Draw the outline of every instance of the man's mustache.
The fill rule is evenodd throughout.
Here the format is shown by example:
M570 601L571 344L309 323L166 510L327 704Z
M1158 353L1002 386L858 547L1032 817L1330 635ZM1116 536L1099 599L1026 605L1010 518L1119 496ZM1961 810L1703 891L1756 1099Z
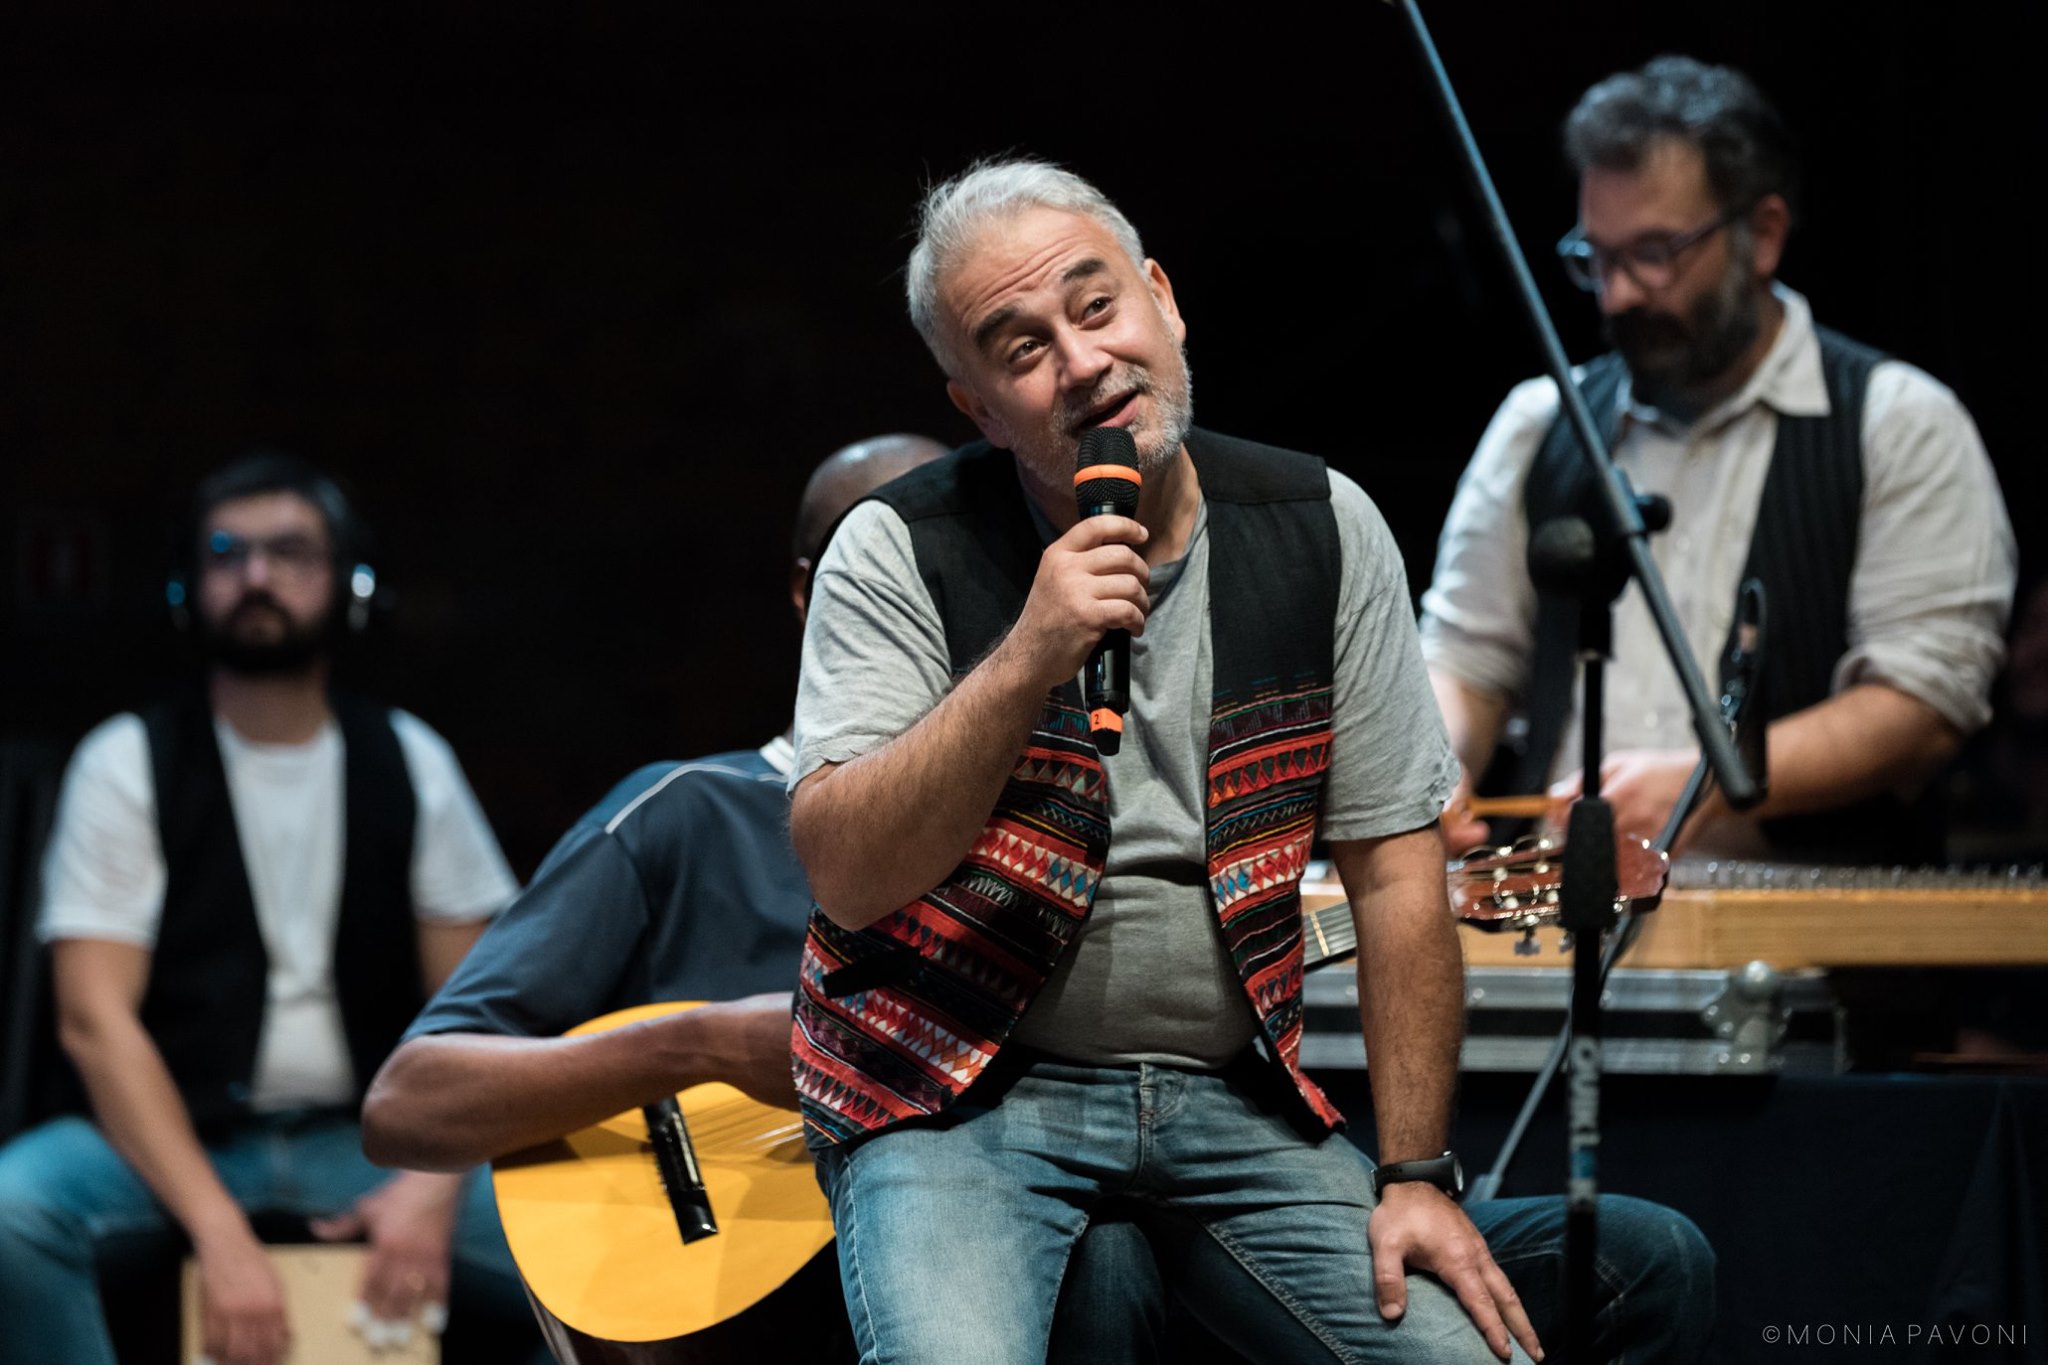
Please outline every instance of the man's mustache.
M231 626L260 611L268 611L289 621L289 613L275 597L263 589L252 589L244 595L228 613L225 623Z
M1690 340L1692 332L1680 319L1671 315L1635 309L1611 317L1607 323L1612 341L1618 346L1667 345L1679 344Z
M1087 394L1063 399L1059 416L1060 428L1067 432L1085 420L1105 399L1113 395L1128 393L1143 396L1151 394L1153 386L1149 371L1141 367L1133 366L1106 374L1095 383Z

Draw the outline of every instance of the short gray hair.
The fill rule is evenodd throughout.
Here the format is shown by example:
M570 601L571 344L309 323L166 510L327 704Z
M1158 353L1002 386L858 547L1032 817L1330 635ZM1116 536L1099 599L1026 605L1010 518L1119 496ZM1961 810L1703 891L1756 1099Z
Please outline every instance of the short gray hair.
M920 204L918 237L906 267L906 298L911 321L942 368L952 369L944 347L938 310L939 281L989 221L1014 217L1032 208L1044 207L1090 217L1107 229L1135 266L1142 269L1145 256L1139 234L1124 214L1089 181L1053 163L1029 159L981 159L953 178L929 189Z

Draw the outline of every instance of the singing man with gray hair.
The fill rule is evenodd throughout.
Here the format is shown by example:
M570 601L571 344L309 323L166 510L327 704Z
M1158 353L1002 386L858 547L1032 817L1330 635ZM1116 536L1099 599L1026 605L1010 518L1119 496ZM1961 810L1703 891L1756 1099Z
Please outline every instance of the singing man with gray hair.
M1195 428L1180 302L1127 219L1087 181L1044 162L984 162L929 192L907 273L910 314L945 373L948 395L985 438L855 506L818 567L799 693L791 832L817 898L803 958L793 1043L797 1087L839 1231L842 1276L864 1360L1042 1362L1063 1267L1095 1210L1118 1196L1175 1248L1174 1278L1212 1327L1261 1360L1478 1360L1540 1350L1525 1311L1455 1196L1447 1132L1461 1026L1463 977L1435 827L1458 770L1428 689L1396 545L1367 495L1320 460ZM1328 840L1357 919L1363 1030L1370 1055L1381 1168L1334 1133L1342 1118L1297 1062L1302 1029L1299 879L1317 834ZM1072 485L1082 433L1106 425L1129 430L1143 481L1135 517L1078 517ZM1074 677L1111 630L1130 632L1131 711L1119 753L1097 752Z

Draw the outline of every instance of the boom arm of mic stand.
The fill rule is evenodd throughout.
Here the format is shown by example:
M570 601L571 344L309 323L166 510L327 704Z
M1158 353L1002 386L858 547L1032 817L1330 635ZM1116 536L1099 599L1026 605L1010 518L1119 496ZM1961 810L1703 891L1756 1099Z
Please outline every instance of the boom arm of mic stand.
M1559 391L1562 409L1592 466L1611 521L1625 542L1630 565L1692 711L1695 732L1730 807L1740 810L1754 806L1762 796L1739 762L1732 742L1721 726L1702 673L1685 640L1662 579L1650 555L1640 509L1613 461L1571 372L1568 361L1449 78L1415 0L1397 0L1429 75L1440 107L1458 147L1469 184L1482 203L1492 236L1514 281L1517 296Z

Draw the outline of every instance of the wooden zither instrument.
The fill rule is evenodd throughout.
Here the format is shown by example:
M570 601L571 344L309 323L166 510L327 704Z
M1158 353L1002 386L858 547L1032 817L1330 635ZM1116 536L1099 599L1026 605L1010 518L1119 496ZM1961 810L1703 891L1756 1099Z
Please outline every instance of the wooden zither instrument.
M1645 917L1625 963L1636 968L1685 969L1736 968L1758 960L1780 969L2048 964L2048 878L2039 867L1982 869L1841 867L1684 858L1671 866L1669 885L1656 912ZM1524 935L1465 935L1466 959L1472 965L1540 965L1567 962L1555 924L1547 918L1532 925L1514 924Z
M2048 873L2037 867L1955 868L1857 867L1691 858L1668 864L1640 838L1617 838L1617 866L1624 903L1646 911L1625 964L1634 968L1719 969L1761 960L1781 969L1880 966L1970 966L2048 964ZM1566 851L1555 839L1532 839L1507 848L1476 851L1449 867L1451 905L1469 932L1461 936L1468 966L1560 965L1570 961L1556 919ZM1349 914L1340 884L1327 879L1304 881L1303 892L1311 964L1321 943L1335 956L1353 952Z

